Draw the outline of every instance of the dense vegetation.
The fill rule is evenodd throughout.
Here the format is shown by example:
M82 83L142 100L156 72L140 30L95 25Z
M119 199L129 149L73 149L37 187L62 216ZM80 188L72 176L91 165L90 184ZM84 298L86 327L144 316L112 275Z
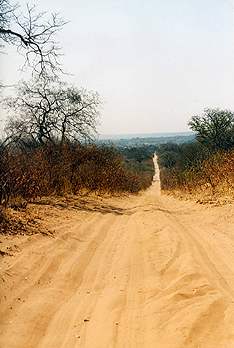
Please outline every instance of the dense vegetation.
M136 164L135 160L131 159L130 165L117 150L113 148L105 146L97 146L93 144L88 145L77 143L68 143L63 145L47 143L43 145L23 147L3 147L1 151L0 162L0 205L5 206L13 204L16 199L21 198L26 202L38 197L52 195L77 194L83 191L104 192L114 193L129 192L134 193L146 188L151 184L153 174L151 161L148 157L144 159L144 168L141 161Z
M191 129L196 132L196 140L192 143L179 145L171 143L160 145L157 150L159 157L159 162L161 169L161 184L163 189L168 190L173 190L177 189L189 192L206 192L213 195L216 193L229 194L233 195L234 191L234 115L231 111L215 109L206 109L203 115L199 116L194 116L189 123Z

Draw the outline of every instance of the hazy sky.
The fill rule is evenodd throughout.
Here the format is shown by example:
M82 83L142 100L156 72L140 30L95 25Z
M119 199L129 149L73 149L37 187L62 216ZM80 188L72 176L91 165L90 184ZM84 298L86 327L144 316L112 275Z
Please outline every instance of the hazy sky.
M35 1L42 10L59 11L64 18L70 21L64 29L59 38L63 47L65 70L75 75L67 79L74 83L99 92L104 101L100 129L100 133L129 133L187 131L187 120L194 114L201 112L206 107L222 107L234 109L234 1L228 0L117 0L42 0ZM19 77L17 67L18 62L11 53L1 59L1 74L9 84Z

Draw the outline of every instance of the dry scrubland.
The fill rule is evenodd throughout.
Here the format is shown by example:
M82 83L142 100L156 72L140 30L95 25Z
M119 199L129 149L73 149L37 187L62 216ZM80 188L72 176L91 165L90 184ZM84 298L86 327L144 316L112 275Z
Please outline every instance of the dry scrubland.
M216 108L204 110L203 114L192 117L188 124L191 130L195 131L196 137L195 141L185 144L176 144L170 143L159 146L157 150L159 157L159 162L161 169L161 181L163 189L173 193L177 192L198 197L200 201L217 199L225 201L225 199L233 201L234 193L234 113L229 110L223 110Z
M233 150L211 150L197 142L182 145L164 144L157 148L158 157L152 158L152 147L138 147L121 150L121 155L115 148L67 142L63 144L48 144L32 146L28 144L3 148L1 155L1 233L0 240L1 260L0 275L1 295L0 318L0 346L4 348L35 348L80 347L85 348L134 347L193 348L234 348L234 251L233 158ZM164 191L185 193L197 199L198 192L202 192L202 201L217 198L226 204L211 206L182 201L161 193L161 186ZM153 177L152 165L156 166ZM160 175L158 161L161 168Z
M212 155L207 159L200 162L198 166L189 168L182 171L177 168L169 168L162 167L161 172L161 180L162 188L165 192L170 193L186 198L198 199L200 202L213 201L217 201L225 203L225 201L232 202L234 198L234 151L229 151L227 152L219 152Z
M1 255L0 278L0 347L5 348L56 348L61 347L112 348L154 348L234 348L234 234L234 209L230 201L223 206L202 206L161 195L157 157L152 154L157 149L161 170L161 185L163 190L187 192L193 195L199 191L214 196L231 196L233 192L233 112L208 109L205 116L193 118L193 123L197 130L197 141L190 144L165 144L154 149L150 146L119 149L91 144L90 135L95 131L99 101L98 96L53 80L39 80L21 84L17 96L7 101L15 113L8 121L5 136L0 145L0 251Z
M14 47L25 57L25 67L32 71L33 80L20 82L13 97L1 101L10 111L0 148L0 249L1 255L0 280L0 348L69 348L73 347L98 348L152 348L234 348L234 237L233 233L234 217L233 203L217 207L203 206L160 195L159 172L155 156L156 174L152 183L152 153L141 159L137 150L133 158L122 157L114 148L80 144L90 142L96 129L101 101L98 94L76 86L71 86L61 80L60 51L56 36L66 22L57 15L38 11L37 7L28 5L25 9L6 0L1 0L0 5L1 48ZM234 113L228 110L206 109L204 115L192 117L189 126L197 135L197 142L189 145L168 144L158 148L162 186L164 190L194 193L201 191L210 195L233 195Z
M0 165L0 233L9 233L26 232L28 227L32 231L34 220L28 212L27 205L35 201L40 202L42 197L66 197L70 195L86 195L90 193L101 194L111 194L136 193L143 189L145 189L151 185L153 173L153 165L152 158L147 155L142 163L126 162L120 154L113 148L105 146L71 144L62 146L50 145L38 146L35 148L25 147L9 148L3 148L1 152Z
M64 347L107 348L111 347L148 348L154 347L173 348L234 348L234 342L234 277L233 240L234 210L231 204L215 207L203 206L190 202L185 202L160 194L160 185L157 172L153 184L149 189L137 195L126 194L118 197L89 196L77 197L73 196L44 198L38 203L29 205L35 219L41 216L40 226L46 231L50 231L51 235L38 234L18 236L1 236L2 245L8 245L7 252L1 261L0 278L1 286L0 345L4 348L53 348Z

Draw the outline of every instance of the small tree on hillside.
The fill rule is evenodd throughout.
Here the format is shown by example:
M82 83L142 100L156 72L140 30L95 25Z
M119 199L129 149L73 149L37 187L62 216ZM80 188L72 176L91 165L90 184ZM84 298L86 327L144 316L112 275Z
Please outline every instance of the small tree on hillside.
M74 87L61 82L43 79L33 80L30 83L22 82L17 89L17 96L12 98L7 98L5 102L12 114L7 123L6 132L10 141L19 142L30 141L36 143L44 144L47 142L58 142L62 145L66 141L79 140L91 140L95 134L97 122L99 114L100 99L98 94Z
M227 150L234 146L234 113L228 110L212 109L205 109L203 115L199 116L193 116L189 124L191 130L195 131L197 140L204 145L215 151L221 149Z

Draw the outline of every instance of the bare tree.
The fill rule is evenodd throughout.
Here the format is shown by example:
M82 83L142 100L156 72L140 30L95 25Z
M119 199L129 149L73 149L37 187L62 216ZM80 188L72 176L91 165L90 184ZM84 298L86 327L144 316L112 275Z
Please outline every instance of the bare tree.
M38 79L30 82L22 82L18 88L16 97L6 99L5 103L12 112L14 116L9 118L6 129L9 139L16 141L23 141L26 139L30 139L41 144L58 141L62 144L66 141L77 140L92 140L95 134L99 112L100 100L99 95L95 92L89 92L84 89L80 89L55 80Z
M2 51L4 47L7 44L15 46L20 54L24 55L25 59L24 67L26 66L32 68L34 73L41 75L55 74L62 69L60 63L59 65L60 48L58 44L55 40L55 34L64 26L65 22L56 14L51 14L49 19L46 12L38 12L35 6L26 5L26 10L22 14L20 5L13 5L10 0L0 0L0 47Z

